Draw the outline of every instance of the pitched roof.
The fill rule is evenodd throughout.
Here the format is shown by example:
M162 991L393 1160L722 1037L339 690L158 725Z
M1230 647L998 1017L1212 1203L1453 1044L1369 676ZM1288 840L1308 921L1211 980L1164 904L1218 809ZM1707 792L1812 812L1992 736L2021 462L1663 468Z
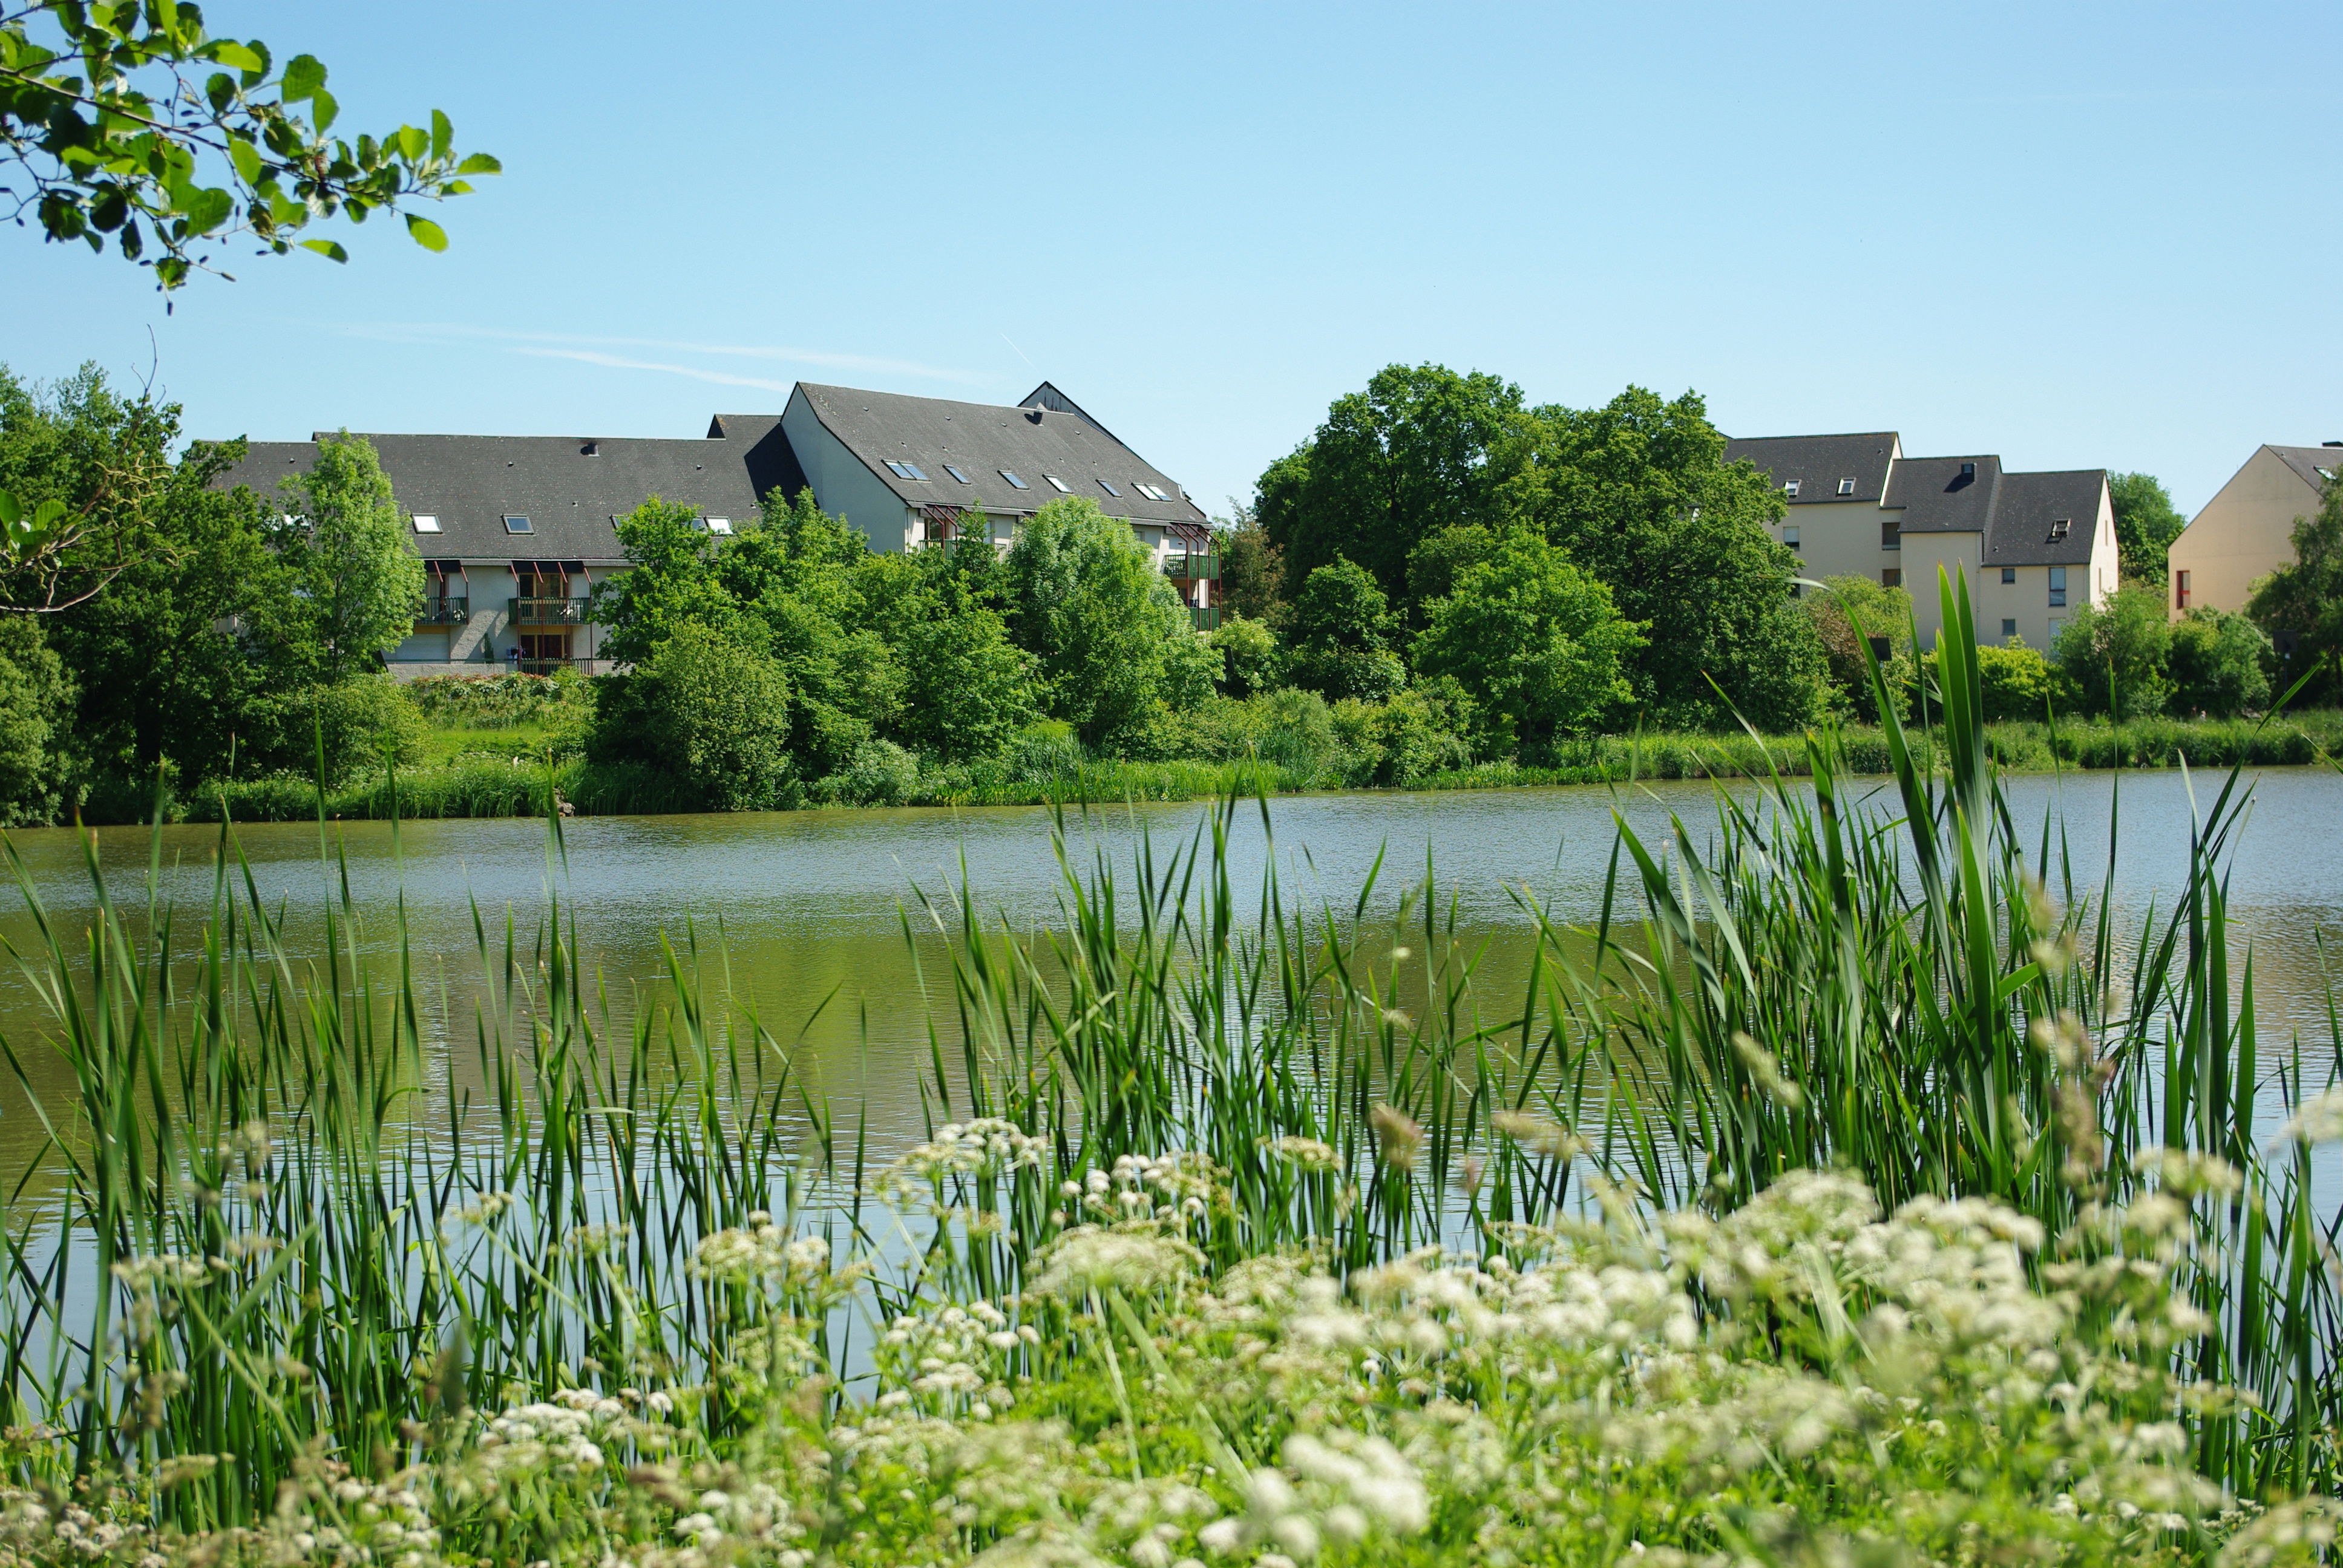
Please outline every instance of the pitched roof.
M796 467L793 456L782 464L771 448L789 454L774 417L732 424L739 417L718 417L709 439L684 439L371 434L364 437L376 449L402 515L436 516L439 533L410 536L424 558L487 560L558 558L608 566L624 562L611 518L632 511L650 496L693 507L703 515L744 519L757 515L759 470L782 482ZM222 489L242 484L271 495L285 476L305 471L317 457L317 439L307 442L252 442L245 460L215 481ZM508 515L529 518L531 532L512 534L503 521Z
M2086 565L2090 560L2106 480L2105 469L2003 473L1990 526L1986 535L1981 565ZM2062 519L2069 525L2062 533L2055 528Z
M1900 531L1984 532L1993 514L1995 494L2002 477L1999 458L1992 454L1940 457L1906 457L1896 462L1882 506L1903 508Z
M1747 458L1769 477L1775 488L1796 481L1799 492L1788 499L1793 506L1826 502L1879 502L1899 438L1896 431L1727 439L1725 457L1728 462ZM1855 487L1845 495L1838 494L1841 481L1853 479Z
M2284 447L2272 444L2268 447L2316 492L2320 492L2334 475L2343 472L2343 447Z
M1031 512L1063 492L1094 500L1107 514L1138 523L1203 525L1207 519L1170 477L1148 463L1079 410L1056 412L1046 407L1003 407L802 383L796 387L820 422L908 505L979 506L1002 513ZM900 477L884 466L890 460L909 463L928 477L923 480ZM1138 492L1141 482L1160 487L1171 499L1155 501ZM1016 473L1027 487L1021 490L1002 477L1002 469ZM948 463L969 477L963 484L946 472ZM1061 492L1049 482L1052 475L1067 487Z

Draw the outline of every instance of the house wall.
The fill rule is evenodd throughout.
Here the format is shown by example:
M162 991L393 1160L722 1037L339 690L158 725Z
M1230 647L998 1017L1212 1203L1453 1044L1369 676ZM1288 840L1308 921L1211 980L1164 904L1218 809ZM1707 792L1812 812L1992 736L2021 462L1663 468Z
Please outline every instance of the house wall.
M417 628L387 658L389 672L398 679L414 679L434 675L489 675L509 668L519 652L521 629L511 624L511 601L519 592L518 577L508 561L466 563L464 578L468 617L460 627ZM592 660L585 673L607 673L612 667L599 657L605 628L583 621L569 628L571 657ZM629 568L596 567L569 577L569 598L581 601L589 597L593 586Z
M843 518L862 531L873 550L897 554L919 542L918 514L872 473L869 467L822 425L801 392L793 391L782 420L783 428L821 510Z
M1784 544L1787 529L1796 528L1800 539L1795 550L1801 562L1800 576L1819 582L1834 576L1857 576L1877 583L1882 569L1898 566L1902 552L1881 548L1882 522L1901 518L1901 508L1885 509L1873 501L1811 502L1791 507L1785 518L1766 527L1770 538Z
M1900 551L1903 583L1912 598L1919 642L1923 649L1936 647L1942 626L1941 606L1936 588L1938 568L1966 574L1971 588L1972 610L1982 625L1990 624L1997 629L1998 619L1986 624L1977 604L1982 534L1970 532L1910 533L1904 536Z
M2207 606L2227 610L2243 610L2255 581L2295 559L2290 534L2297 519L2317 512L2323 498L2275 453L2265 447L2258 449L2185 528L2169 548L2169 567L2174 573L2185 570L2191 574L2190 607ZM2164 584L2168 611L2177 618L2177 575Z

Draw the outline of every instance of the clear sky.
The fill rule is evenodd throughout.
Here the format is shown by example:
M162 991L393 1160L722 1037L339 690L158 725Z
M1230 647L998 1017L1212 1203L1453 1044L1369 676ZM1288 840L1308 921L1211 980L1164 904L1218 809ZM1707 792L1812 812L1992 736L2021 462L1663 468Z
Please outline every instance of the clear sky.
M0 235L0 359L45 378L89 359L184 402L190 434L300 438L313 429L697 436L713 411L778 411L796 378L1011 403L1046 375L1217 513L1383 364L1430 360L1504 375L1536 402L1600 403L1632 382L1671 395L1694 387L1733 435L1897 428L1913 453L1998 452L2012 467L2147 468L2192 513L2258 444L2343 438L2342 5L963 5L275 4L208 0L212 28L325 59L349 131L449 112L463 146L498 154L507 174L437 212L454 245L435 257L383 222L344 235L354 259L230 257L237 283L198 279L167 317L143 274L115 259Z

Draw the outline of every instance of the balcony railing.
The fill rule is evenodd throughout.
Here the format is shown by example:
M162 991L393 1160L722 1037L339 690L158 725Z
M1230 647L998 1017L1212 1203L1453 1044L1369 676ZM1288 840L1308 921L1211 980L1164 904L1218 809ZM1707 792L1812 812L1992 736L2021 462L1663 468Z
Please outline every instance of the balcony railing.
M1165 556L1163 568L1166 576L1176 579L1219 580L1219 557L1212 555L1182 553Z
M584 622L587 599L568 598L516 598L510 601L512 623L523 625L575 625Z
M416 619L417 624L430 626L456 626L465 624L468 616L468 600L462 597L426 598L419 606Z
M1221 608L1216 605L1190 607L1194 630L1208 632L1217 628L1221 622Z
M567 657L524 657L505 661L509 667L528 675L550 676L563 669L573 669L581 674L592 674L593 658L584 656Z

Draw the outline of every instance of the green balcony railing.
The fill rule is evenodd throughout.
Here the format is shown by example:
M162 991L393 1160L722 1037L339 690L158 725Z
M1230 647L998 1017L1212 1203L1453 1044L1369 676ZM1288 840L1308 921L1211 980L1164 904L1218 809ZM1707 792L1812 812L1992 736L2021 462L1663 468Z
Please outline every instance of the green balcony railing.
M1168 555L1164 558L1164 574L1176 579L1217 581L1219 575L1219 558L1216 554L1196 554L1182 553Z
M468 617L468 600L463 597L427 597L421 601L416 618L417 625L433 626L458 626L465 623Z
M584 622L587 599L567 598L516 598L511 600L510 620L517 625L576 625Z
M1193 628L1199 631L1210 631L1217 628L1221 623L1221 608L1216 605L1190 607Z

